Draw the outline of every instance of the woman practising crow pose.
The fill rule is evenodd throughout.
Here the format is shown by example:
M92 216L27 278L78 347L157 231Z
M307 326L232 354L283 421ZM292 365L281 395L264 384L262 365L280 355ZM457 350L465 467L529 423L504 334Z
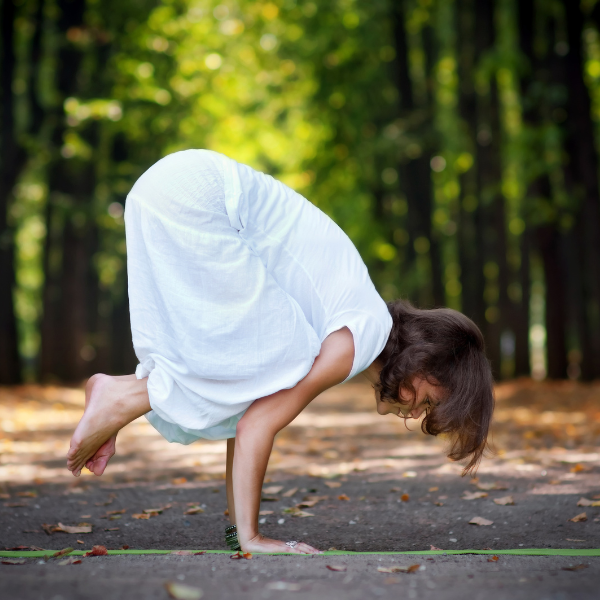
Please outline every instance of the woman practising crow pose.
M377 413L416 419L425 411L422 429L429 434L451 434L450 459L469 459L465 470L475 469L485 448L493 406L492 376L484 352L483 336L471 320L451 309L419 310L400 300L386 305L373 286L366 267L349 238L331 219L300 195L273 178L210 150L189 150L172 154L157 162L139 178L127 198L125 213L129 296L133 343L139 362L135 374L124 376L94 375L87 383L85 412L71 440L67 466L77 477L84 466L101 476L115 450L116 433L142 414L168 441L188 444L198 439L227 439L227 496L231 526L226 530L230 546L253 552L318 553L306 543L276 541L262 536L257 527L263 480L275 435L287 425L321 392L363 371L374 387Z

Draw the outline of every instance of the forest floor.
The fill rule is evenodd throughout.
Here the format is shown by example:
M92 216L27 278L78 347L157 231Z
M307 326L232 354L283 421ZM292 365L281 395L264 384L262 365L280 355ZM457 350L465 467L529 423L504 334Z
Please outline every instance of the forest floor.
M483 460L476 479L460 476L461 468L444 456L444 441L422 434L415 421L409 432L400 418L376 414L372 392L366 383L356 380L320 395L277 439L264 488L261 532L276 539L301 539L324 550L367 552L485 549L600 549L600 384L515 381L497 385L493 435L494 455ZM116 456L101 479L87 473L74 480L64 466L70 436L85 403L82 389L47 386L0 387L0 549L90 549L94 544L109 548L185 550L225 549L222 532L226 526L224 476L225 442L198 442L187 447L165 442L143 418L136 421L119 433ZM168 598L164 583L170 581L204 590L204 598L418 598L442 600L459 598L563 600L597 598L600 581L600 557L548 556L435 555L255 556L250 560L230 560L228 553L197 555L110 556L84 558L82 564L60 565L60 561L28 558L24 565L0 564L0 586L10 598L68 600L79 598ZM91 533L49 533L59 525L89 528ZM379 572L378 568L421 565L415 573ZM484 519L483 525L469 524L476 516Z

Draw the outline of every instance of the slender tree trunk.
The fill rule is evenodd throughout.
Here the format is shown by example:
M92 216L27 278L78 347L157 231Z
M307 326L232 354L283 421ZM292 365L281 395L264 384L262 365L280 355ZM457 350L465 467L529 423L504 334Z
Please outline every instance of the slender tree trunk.
M433 194L430 165L433 151L427 144L431 136L433 111L430 99L426 106L417 106L415 102L413 86L410 76L410 69L406 28L405 2L395 2L392 11L394 39L397 58L395 62L395 81L400 97L399 107L401 115L405 117L418 110L421 114L421 122L416 131L424 144L418 157L408 159L399 165L401 184L408 203L408 230L410 238L409 260L415 260L416 256L413 252L415 240L422 237L429 241L429 256L431 267L431 299L434 305L443 306L445 298L443 283L441 255L439 244L433 228L432 216L433 210ZM429 64L433 62L433 44L429 38L425 45Z
M581 235L583 269L582 267L584 305L582 309L584 313L583 317L587 322L584 328L582 373L584 379L600 378L600 193L598 175L598 154L594 138L595 124L592 120L590 94L585 83L582 41L584 18L578 2L562 1L566 18L569 49L563 60L564 66L562 71L569 94L566 126L567 136L565 145L570 159L566 167L567 180L573 193L581 198L581 209L577 226Z
M8 211L13 188L16 182L23 157L22 151L16 143L14 127L14 99L12 89L15 59L14 42L14 26L16 18L16 8L13 0L3 0L0 7L1 57L0 92L1 96L0 167L0 384L13 384L21 381L21 366L18 348L18 338L13 293L15 282L14 251L14 233L8 222Z

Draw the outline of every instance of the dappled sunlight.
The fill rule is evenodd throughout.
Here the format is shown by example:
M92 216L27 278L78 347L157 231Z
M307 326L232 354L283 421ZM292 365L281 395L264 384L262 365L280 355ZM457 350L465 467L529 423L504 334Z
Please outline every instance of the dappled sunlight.
M362 470L378 477L404 478L427 472L455 476L461 473L461 465L449 462L444 453L445 440L425 435L420 431L420 421L404 421L393 415L379 416L374 409L373 390L358 377L356 382L338 386L322 394L287 428L276 437L268 474L307 474L328 478ZM531 494L561 494L584 493L593 487L591 468L600 464L600 385L540 382L521 380L499 385L496 390L497 404L492 435L495 454L483 460L478 473L499 476L524 477L560 471L553 480L532 490ZM84 402L84 389L29 385L0 389L0 422L2 426L0 442L0 483L77 482L66 469L65 459L70 437L82 413ZM226 441L200 441L188 446L168 443L141 417L123 429L118 435L117 452L101 481L109 483L140 480L159 481L183 475L191 482L224 477ZM83 480L95 477L84 469Z

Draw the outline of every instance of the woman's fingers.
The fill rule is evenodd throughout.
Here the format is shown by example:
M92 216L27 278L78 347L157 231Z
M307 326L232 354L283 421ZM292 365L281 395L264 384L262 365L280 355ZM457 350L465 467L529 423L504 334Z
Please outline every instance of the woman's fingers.
M321 551L305 543L300 542L296 545L293 550L297 553L306 554L317 554L321 553Z

